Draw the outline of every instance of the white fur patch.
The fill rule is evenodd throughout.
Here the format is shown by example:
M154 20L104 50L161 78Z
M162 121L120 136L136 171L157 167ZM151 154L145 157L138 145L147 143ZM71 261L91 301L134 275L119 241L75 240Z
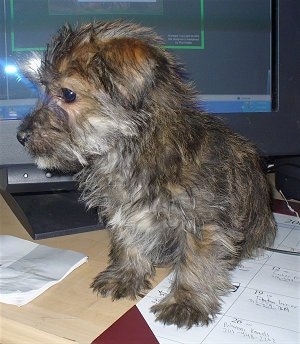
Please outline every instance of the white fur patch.
M37 157L35 160L36 165L37 163L38 168L43 169L53 168L54 167L52 162L51 159L50 159L43 157Z
M120 207L110 221L110 225L114 227L114 226L119 227L125 227L130 226L131 228L138 227L138 230L144 232L148 231L153 225L154 216L149 210L149 208L146 208L142 209L138 212L134 212L129 214L128 216L129 211L125 212L122 207Z

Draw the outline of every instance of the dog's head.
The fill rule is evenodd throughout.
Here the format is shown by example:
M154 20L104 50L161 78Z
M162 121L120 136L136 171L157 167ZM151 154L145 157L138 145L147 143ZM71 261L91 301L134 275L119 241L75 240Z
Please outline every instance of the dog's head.
M138 136L156 121L156 114L164 112L163 108L175 108L173 103L184 104L183 94L187 94L190 86L180 81L181 69L167 52L161 48L161 39L149 29L130 23L117 21L88 24L74 29L67 25L63 27L48 45L40 66L32 78L42 88L41 96L34 111L25 118L18 131L18 139L25 146L40 168L67 171L77 171L88 163L92 156L102 154L117 144L120 138Z

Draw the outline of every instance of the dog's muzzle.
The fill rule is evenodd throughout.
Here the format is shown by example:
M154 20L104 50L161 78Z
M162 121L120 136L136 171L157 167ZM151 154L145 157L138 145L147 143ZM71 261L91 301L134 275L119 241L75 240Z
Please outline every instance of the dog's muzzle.
M24 146L25 146L25 145L28 140L30 136L30 135L29 131L24 131L20 130L17 134L17 138L20 143Z

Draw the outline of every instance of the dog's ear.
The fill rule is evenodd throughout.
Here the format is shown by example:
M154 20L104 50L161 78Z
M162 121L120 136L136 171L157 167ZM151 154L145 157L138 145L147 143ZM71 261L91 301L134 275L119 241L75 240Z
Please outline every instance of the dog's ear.
M131 38L115 38L100 44L98 51L94 56L90 64L91 72L100 82L105 90L113 100L117 100L123 107L130 109L137 110L141 108L145 95L151 92L155 84L155 71L160 63L158 61L163 59L163 54L159 53L159 48L148 45L143 41Z
M20 56L20 57L18 61L18 66L22 75L28 79L33 83L35 84L39 84L40 80L40 70L42 58L42 54L38 52L33 52L26 58L25 59Z

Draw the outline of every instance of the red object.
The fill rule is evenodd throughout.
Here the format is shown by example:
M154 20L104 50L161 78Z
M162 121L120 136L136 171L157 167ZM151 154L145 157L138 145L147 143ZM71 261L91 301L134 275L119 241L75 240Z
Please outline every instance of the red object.
M130 309L121 317L99 336L91 344L160 344L156 338L145 320L137 307L134 306Z
M272 204L272 208L273 212L287 215L294 216L296 214L288 209L286 201L275 199L273 199ZM291 201L288 201L289 204L299 215L300 211L300 203Z

